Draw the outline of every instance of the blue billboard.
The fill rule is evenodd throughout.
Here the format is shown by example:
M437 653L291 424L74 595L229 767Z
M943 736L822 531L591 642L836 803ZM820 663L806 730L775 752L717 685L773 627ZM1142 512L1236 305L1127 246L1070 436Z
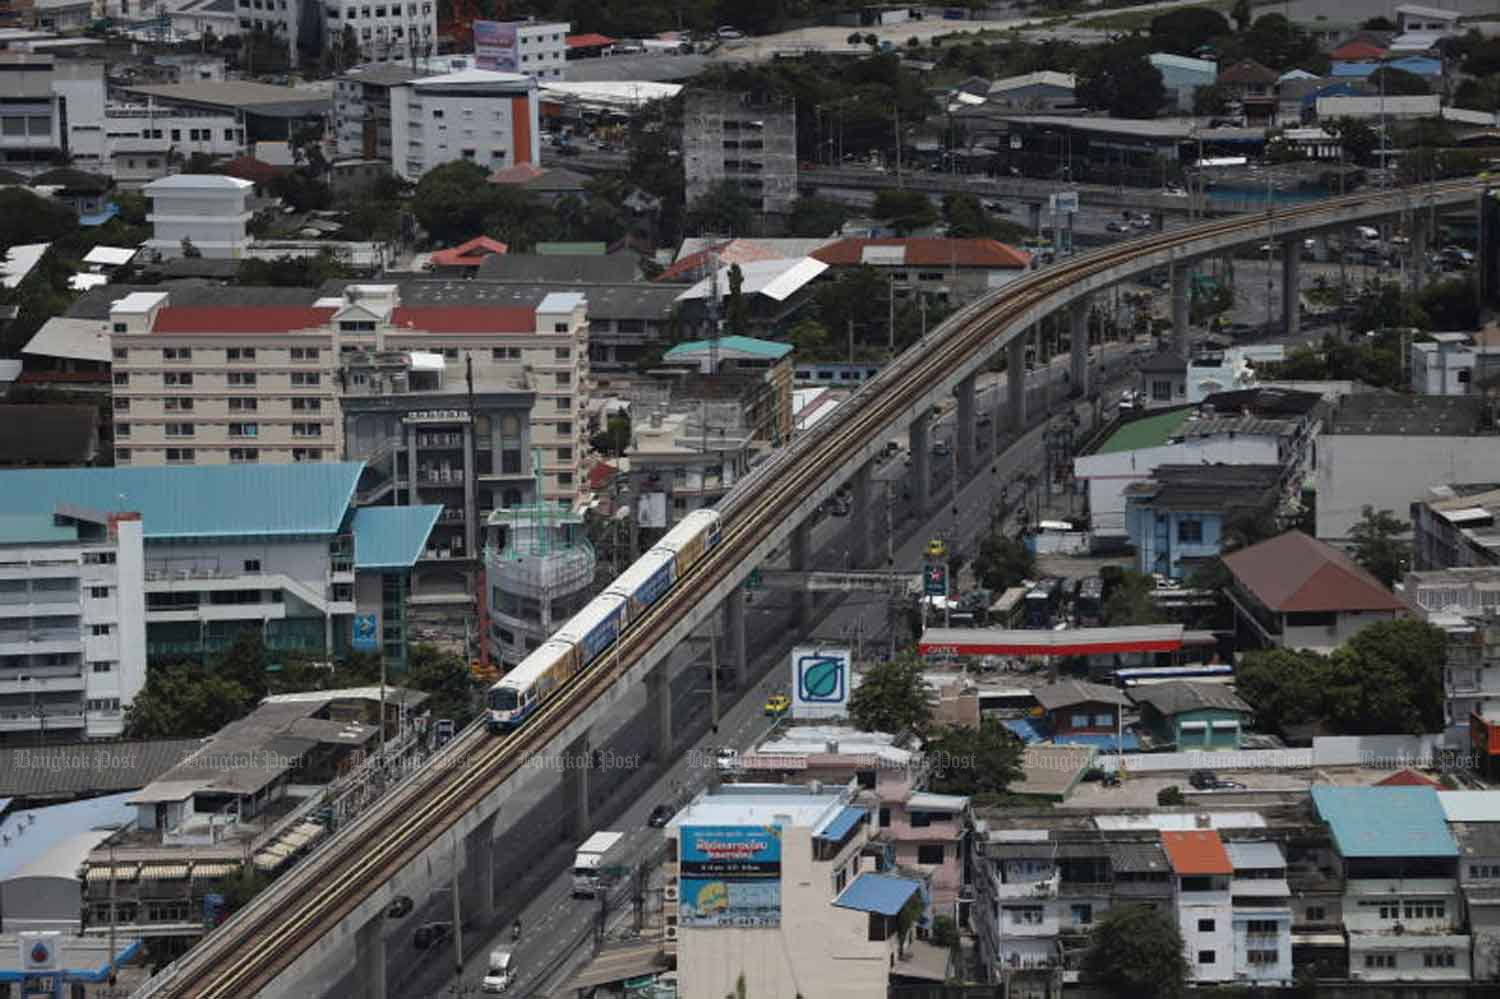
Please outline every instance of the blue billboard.
M775 826L707 827L685 827L681 830L679 923L684 927L780 927L781 829Z
M354 650L362 652L377 652L380 648L379 632L377 614L357 614L353 616L351 645Z

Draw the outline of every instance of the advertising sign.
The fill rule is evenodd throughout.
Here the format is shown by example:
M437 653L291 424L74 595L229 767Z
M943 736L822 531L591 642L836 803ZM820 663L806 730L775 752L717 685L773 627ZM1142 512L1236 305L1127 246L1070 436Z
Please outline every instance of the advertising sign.
M947 596L947 567L943 565L929 565L924 570L924 592L928 595Z
M637 503L637 519L640 527L651 528L667 528L667 494L663 492L642 493Z
M836 648L796 647L792 653L792 713L794 718L836 718L845 716L850 692L851 654L847 647Z
M26 973L41 973L57 971L60 965L59 949L61 942L61 933L54 931L34 931L20 933L17 938L21 968Z
M1065 192L1049 195L1050 212L1055 213L1077 213L1079 209L1079 194L1075 192Z
M376 613L353 615L351 645L354 650L364 652L377 652L380 647L378 621Z
M517 73L519 64L517 30L521 22L501 22L476 20L472 24L475 49L475 65L477 69Z
M679 924L685 927L778 927L780 923L781 829L775 826L684 827L681 831Z

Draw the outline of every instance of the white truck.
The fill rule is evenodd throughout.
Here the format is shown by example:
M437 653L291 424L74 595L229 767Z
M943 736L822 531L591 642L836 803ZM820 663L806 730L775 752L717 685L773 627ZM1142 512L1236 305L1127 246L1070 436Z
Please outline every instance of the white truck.
M593 834L578 848L573 867L573 896L593 898L601 887L602 869L608 867L617 857L625 837L623 832L601 831Z

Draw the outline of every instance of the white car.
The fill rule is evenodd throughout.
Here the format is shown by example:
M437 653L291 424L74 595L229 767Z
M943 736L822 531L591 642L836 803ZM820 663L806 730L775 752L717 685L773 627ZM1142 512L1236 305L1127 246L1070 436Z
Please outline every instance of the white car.
M745 37L743 32L731 26L722 26L717 29L716 33L719 38L725 40L730 40L741 39Z
M720 772L731 772L736 771L740 768L739 752L731 747L720 747L715 753L716 765Z

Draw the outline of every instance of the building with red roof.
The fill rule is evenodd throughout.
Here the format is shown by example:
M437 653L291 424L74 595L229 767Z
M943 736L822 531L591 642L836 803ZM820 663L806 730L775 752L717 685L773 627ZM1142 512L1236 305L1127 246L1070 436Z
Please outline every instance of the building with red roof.
M455 247L434 252L430 258L430 268L439 273L460 274L471 273L478 268L485 258L498 254L505 254L508 250L507 244L483 235L479 235Z
M1261 646L1327 651L1337 647L1368 625L1408 616L1408 606L1344 553L1299 531L1290 531L1222 558L1233 579L1226 591L1247 633Z
M1336 61L1370 61L1382 59L1386 54L1386 49L1364 40L1350 40L1329 53L1330 59Z
M925 294L957 303L969 301L1019 278L1031 267L1031 257L1027 253L993 239L981 238L915 237L879 238L851 237L832 242L810 254L836 270L865 266L872 267L885 279L891 281L897 298L905 298L919 290Z
M1404 768L1376 782L1374 786L1383 787L1430 787L1439 788L1443 786L1438 780L1411 768Z
M574 58L582 56L596 56L602 54L603 49L615 44L616 40L608 36L595 32L575 34L566 36L566 43L569 58Z
M1176 891L1177 915L1194 980L1198 982L1232 981L1236 964L1234 918L1230 884L1234 871L1234 865L1217 831L1212 829L1194 829L1182 831L1162 831L1161 842L1171 864Z

